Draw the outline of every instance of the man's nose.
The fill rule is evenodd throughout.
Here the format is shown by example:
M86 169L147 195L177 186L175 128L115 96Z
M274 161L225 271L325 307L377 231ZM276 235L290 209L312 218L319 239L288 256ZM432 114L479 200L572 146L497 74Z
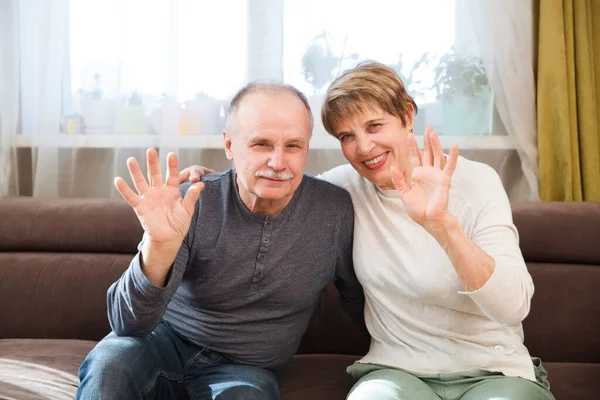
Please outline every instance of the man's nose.
M283 170L285 167L285 162L283 150L275 148L277 149L274 149L269 158L268 163L267 165L272 169L277 171L279 170Z

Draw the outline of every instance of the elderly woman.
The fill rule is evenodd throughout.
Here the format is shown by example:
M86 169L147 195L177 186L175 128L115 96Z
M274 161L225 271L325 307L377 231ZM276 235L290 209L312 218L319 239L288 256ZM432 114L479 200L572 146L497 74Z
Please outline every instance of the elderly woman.
M344 156L350 163L323 173L322 178L344 188L351 194L355 210L354 265L366 296L365 319L372 338L369 352L347 370L357 381L348 395L349 400L491 399L514 400L553 399L541 361L531 357L523 343L522 321L528 314L534 287L518 245L518 232L513 224L510 204L498 175L488 166L459 157L457 148L453 146L447 158L443 152L437 135L429 129L425 132L423 152L418 150L412 131L416 104L406 91L401 79L391 68L376 62L367 62L347 71L329 86L322 110L322 120L327 131L339 140ZM180 178L186 178L191 173L189 168Z
M447 161L436 134L429 131L425 133L423 153L419 152L412 133L413 119L417 106L394 71L381 63L371 62L358 65L335 80L328 89L322 110L322 120L327 131L339 140L344 156L350 163L322 174L322 178L347 189L352 196L355 212L354 265L366 297L365 319L372 338L369 352L347 370L358 380L347 397L352 400L373 399L553 399L540 359L531 358L523 342L522 320L527 316L534 287L518 245L518 233L513 223L509 201L497 173L488 166L459 157L457 147L452 147Z

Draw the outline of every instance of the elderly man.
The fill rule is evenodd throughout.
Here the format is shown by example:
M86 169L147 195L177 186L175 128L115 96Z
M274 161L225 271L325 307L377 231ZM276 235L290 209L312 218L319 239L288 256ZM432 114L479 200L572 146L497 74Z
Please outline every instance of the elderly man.
M145 180L135 159L128 159L128 166L137 194L119 177L115 181L118 191L134 210L145 232L139 251L124 274L108 291L108 314L113 331L92 350L80 368L81 383L77 397L81 399L107 399L178 398L183 395L192 399L280 399L280 386L275 369L290 360L297 348L321 293L331 280L337 284L344 307L359 324L363 324L364 298L352 266L353 212L349 193L331 184L303 175L312 127L312 117L306 98L292 86L269 83L253 83L240 90L231 103L224 136L225 152L236 168L220 174L206 175L200 182L178 186L178 162L174 154L167 155L168 177L163 185L156 152L151 148L147 154L149 183Z

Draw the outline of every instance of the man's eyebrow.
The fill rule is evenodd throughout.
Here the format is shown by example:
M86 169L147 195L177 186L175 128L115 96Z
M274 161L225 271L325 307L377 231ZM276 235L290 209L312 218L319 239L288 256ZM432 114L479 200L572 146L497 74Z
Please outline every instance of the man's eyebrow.
M287 144L292 143L297 143L304 144L306 142L304 138L302 137L295 137L297 138L293 138L286 141Z
M248 138L248 143L266 142L270 142L269 141L266 137L258 135L255 135Z

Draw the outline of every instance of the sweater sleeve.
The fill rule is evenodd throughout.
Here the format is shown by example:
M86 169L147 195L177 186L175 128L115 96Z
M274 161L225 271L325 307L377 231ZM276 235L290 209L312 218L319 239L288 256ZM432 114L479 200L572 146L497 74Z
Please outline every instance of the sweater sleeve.
M480 288L471 292L459 292L470 297L489 318L503 324L510 325L522 322L529 313L531 300L534 292L534 286L519 247L519 238L517 229L513 223L510 203L497 173L489 168L484 187L479 188L478 193L486 194L476 212L472 240L495 261L495 269L486 283Z
M112 329L119 336L133 336L144 337L151 333L161 321L170 300L180 283L189 258L189 247L184 243L180 249L172 266L165 287L154 286L148 279L142 270L141 251L138 252L131 262L129 267L117 282L110 287L107 294L108 317ZM143 239L138 248L142 249Z
M188 263L191 244L193 240L194 229L190 228L177 254L168 276L164 287L157 287L149 281L142 269L143 262L141 251L145 236L138 246L138 251L127 269L117 282L112 284L107 293L107 301L108 317L111 328L119 336L131 336L144 337L151 333L160 322L173 295L179 286ZM197 220L199 204L197 203L191 225L193 228ZM182 185L181 190L183 196L190 185Z

